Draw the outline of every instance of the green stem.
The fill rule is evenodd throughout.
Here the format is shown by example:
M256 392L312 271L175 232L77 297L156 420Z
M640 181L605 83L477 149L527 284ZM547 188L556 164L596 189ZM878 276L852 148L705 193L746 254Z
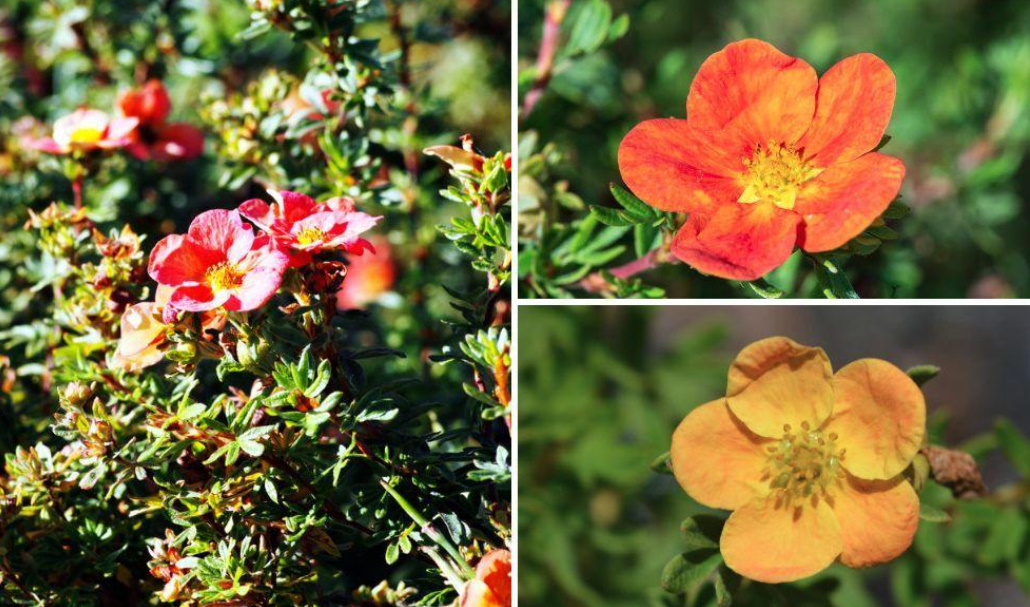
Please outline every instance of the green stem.
M381 480L381 486L422 529L425 533L443 549L455 562L461 569L466 579L474 578L474 572L451 541L443 534L438 531L425 517L422 513L409 502L385 480Z

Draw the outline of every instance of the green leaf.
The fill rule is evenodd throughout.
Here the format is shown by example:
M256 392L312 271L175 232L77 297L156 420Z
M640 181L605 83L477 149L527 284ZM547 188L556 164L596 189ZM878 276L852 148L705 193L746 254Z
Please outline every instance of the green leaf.
M253 457L260 457L264 451L264 446L262 443L252 440L240 438L237 442L239 449Z
M995 430L998 442L1006 456L1024 479L1030 479L1030 442L1010 421L1002 419L996 423Z
M920 365L909 368L906 372L913 381L919 386L921 386L937 376L941 371L940 367L932 365Z
M624 36L628 31L630 24L630 19L628 14L623 14L613 20L609 29L607 42L612 42L617 40Z
M859 299L858 295L854 290L843 269L836 261L827 257L813 256L812 260L815 266L816 275L823 290L824 296L829 299Z
M952 520L951 515L945 511L925 503L921 503L919 516L921 520L932 523L947 523Z
M617 227L624 227L633 225L633 222L628 220L622 212L605 207L595 206L590 206L589 209L591 216L596 217L597 220L607 225Z
M661 581L662 588L668 592L676 594L682 594L690 592L697 588L713 574L722 562L722 557L718 550L705 549L682 553L668 562L662 572Z
M719 568L714 578L714 587L717 607L731 607L733 600L733 596L739 587L741 579L739 575L724 566Z
M616 200L625 210L629 218L637 223L654 221L658 216L657 211L652 207L648 205L627 190L616 184L610 183L610 191Z
M385 560L387 564L393 564L398 560L399 556L399 546L395 543L390 543L387 547L385 553Z
M717 549L725 521L722 517L714 515L700 514L685 519L681 524L680 529L684 537L685 547L689 550L697 550L711 548Z
M1021 548L1028 531L1028 522L1023 512L1014 508L1006 508L991 522L987 536L978 552L978 560L986 566L993 567L1005 562L1015 561L1018 557Z
M579 10L570 15L571 22L569 38L564 50L566 55L570 57L580 53L588 53L597 50L607 38L611 24L612 16L611 7L603 0L587 0L580 4Z
M764 299L779 299L785 297L786 293L762 279L758 279L754 281L737 283L744 292L749 296Z
M657 473L666 474L672 474L670 463L670 452L665 452L653 460L650 465L651 470Z

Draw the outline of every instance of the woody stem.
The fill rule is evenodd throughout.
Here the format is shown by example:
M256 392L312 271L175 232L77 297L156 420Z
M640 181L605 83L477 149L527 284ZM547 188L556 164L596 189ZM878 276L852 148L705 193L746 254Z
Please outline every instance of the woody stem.
M529 116L547 88L553 74L554 59L558 49L561 26L572 0L553 0L546 6L542 38L536 66L536 78L531 89L526 95L524 100L520 119L524 120Z

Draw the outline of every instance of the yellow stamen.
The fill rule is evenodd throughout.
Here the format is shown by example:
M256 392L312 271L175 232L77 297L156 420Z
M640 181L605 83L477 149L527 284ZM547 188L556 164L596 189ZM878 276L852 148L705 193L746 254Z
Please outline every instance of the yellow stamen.
M205 278L210 287L214 291L232 290L238 288L242 285L243 275L236 266L227 262L223 262L209 268L206 273Z
M767 463L762 475L763 480L770 479L769 486L783 504L801 506L801 502L809 498L831 498L834 491L842 485L845 473L841 465L845 458L844 449L838 449L836 434L825 434L819 430L811 430L807 422L802 424L802 431L796 434L792 433L789 426L784 426L784 436L768 448Z
M90 127L80 127L73 131L70 136L70 141L73 143L94 143L101 140L103 136L103 132L102 130Z
M297 242L302 245L307 245L323 241L326 235L325 232L317 228L310 227L302 230L297 236Z
M822 169L809 166L795 149L772 142L764 146L758 145L751 158L743 159L746 171L743 175L744 190L738 199L740 203L751 204L761 202L769 202L778 207L789 210L793 209L802 184L821 173Z

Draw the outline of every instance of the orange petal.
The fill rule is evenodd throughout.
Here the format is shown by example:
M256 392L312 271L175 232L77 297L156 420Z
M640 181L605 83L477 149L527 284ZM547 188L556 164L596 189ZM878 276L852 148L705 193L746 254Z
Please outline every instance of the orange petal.
M836 163L848 162L874 149L881 140L891 117L896 91L895 77L888 65L875 55L863 53L845 59L836 64L820 78L815 116L809 129L798 144L816 166L826 167Z
M783 435L785 425L789 424L796 433L805 421L814 429L820 427L833 411L832 365L823 349L804 346L784 337L771 337L753 343L742 350L735 359L729 371L727 391L727 400L730 410L752 431L761 436L775 438Z
M820 252L836 249L865 230L890 204L899 192L905 173L904 164L897 158L877 153L871 153L845 164L835 164L805 184L799 196L794 209L804 217L804 235L801 247L810 252Z
M742 155L728 153L713 140L711 134L700 133L690 128L685 120L669 119L656 119L640 123L625 136L619 147L618 160L621 176L631 191L650 205L663 211L688 212L707 207L718 201L735 201L743 190L734 176L743 170Z
M908 466L922 444L926 425L925 401L921 390L907 374L889 362L875 359L861 359L842 368L833 378L834 399L833 416L824 430L825 433L835 433L839 436L838 445L846 450L843 466L854 475L864 479L889 479L899 474Z
M805 578L821 571L833 563L842 550L841 528L834 513L825 500L810 501L788 505L775 495L754 500L736 511L728 518L721 537L720 545L726 566L743 576L764 583L783 583Z
M919 523L919 499L911 484L899 477L889 481L867 481L850 477L842 491L833 498L832 506L840 525L843 548L840 558L841 562L850 567L867 567L887 562L899 556L911 545Z
M708 58L701 67L691 86L687 102L688 121L693 128L716 130L731 126L753 144L772 142L794 145L810 127L815 110L818 80L814 69L803 61L784 54L766 42L750 39L733 43Z
M794 213L766 204L751 204L732 203L722 205L711 211L692 213L675 237L671 250L674 256L703 273L731 280L754 280L783 264L790 256L797 241L800 217Z
M762 450L762 439L747 430L740 421L734 418L727 407L723 398L699 406L689 413L678 426L673 436L671 452L672 469L678 482L693 499L708 507L732 510L738 508L765 493L760 477L768 459Z

